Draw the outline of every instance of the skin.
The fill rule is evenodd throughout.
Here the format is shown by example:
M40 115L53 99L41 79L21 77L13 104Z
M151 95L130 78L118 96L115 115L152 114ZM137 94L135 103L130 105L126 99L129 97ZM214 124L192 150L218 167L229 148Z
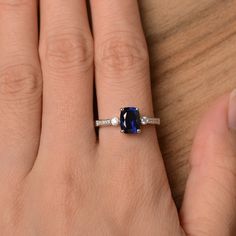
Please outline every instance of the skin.
M114 127L100 128L97 136L94 128L93 95L93 84L95 79L99 118L108 118L118 114L121 106L138 106L143 114L153 117L148 55L136 0L90 0L92 19L93 37L89 25L85 0L41 0L39 5L40 11L40 31L38 33L37 0L0 0L0 164L0 235L7 236L15 235L24 236L38 235L51 236L77 235L116 236L125 235L146 236L159 235L221 236L235 235L236 219L236 135L233 128L235 114L229 104L236 104L226 95L218 100L203 118L196 135L190 160L191 170L181 211L177 212L171 193L157 140L155 127L144 127L141 135L131 136L122 134Z

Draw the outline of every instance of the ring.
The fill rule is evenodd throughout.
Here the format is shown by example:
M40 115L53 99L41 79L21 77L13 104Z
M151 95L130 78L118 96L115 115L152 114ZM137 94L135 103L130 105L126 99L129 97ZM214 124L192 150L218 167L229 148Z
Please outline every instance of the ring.
M126 107L120 109L120 118L116 117L114 117L110 119L104 119L96 120L95 122L95 126L97 127L112 126L119 126L120 124L121 131L122 133L129 134L136 134L141 133L141 125L160 125L160 119L158 118L152 118L144 116L140 116L140 112L138 108L136 107Z

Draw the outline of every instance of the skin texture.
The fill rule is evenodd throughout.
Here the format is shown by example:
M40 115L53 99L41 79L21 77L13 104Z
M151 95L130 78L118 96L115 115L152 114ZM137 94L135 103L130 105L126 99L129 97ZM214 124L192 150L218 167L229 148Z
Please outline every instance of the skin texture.
M94 127L93 96L93 86L95 81L99 118L113 117L122 106L137 106L146 115L153 116L153 110L149 72L148 53L139 15L138 5L135 0L120 1L116 0L91 0L92 34L89 25L85 0L41 0L39 5L40 15L40 36L38 42L37 2L32 0L11 1L0 0L0 126L0 235L22 235L26 236L42 235L57 236L72 235L108 235L121 236L126 235L145 236L159 235L226 236L235 235L236 201L236 151L235 147L236 137L234 124L235 112L235 97L227 95L219 99L202 120L195 139L190 160L191 170L181 211L177 212L170 190L154 127L145 127L141 135L132 136L121 134L118 128L110 127L100 129L97 136Z

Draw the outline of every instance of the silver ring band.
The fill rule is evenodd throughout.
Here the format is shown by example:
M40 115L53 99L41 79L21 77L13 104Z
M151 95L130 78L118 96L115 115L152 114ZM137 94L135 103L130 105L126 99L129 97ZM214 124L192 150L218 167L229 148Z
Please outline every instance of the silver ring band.
M98 127L116 126L118 126L120 125L120 119L117 117L113 117L115 118L108 119L104 119L96 120L95 122L95 126ZM140 118L141 124L144 125L160 125L160 118L152 118L144 116Z

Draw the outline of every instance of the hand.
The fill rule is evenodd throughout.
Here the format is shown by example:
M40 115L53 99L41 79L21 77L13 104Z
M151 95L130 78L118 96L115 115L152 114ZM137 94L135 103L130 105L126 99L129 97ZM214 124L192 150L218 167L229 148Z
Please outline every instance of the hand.
M214 236L235 235L236 199L236 134L236 96L226 96L220 99L204 118L200 126L195 140L191 157L191 171L181 212L179 216L172 198L158 144L154 127L145 127L140 135L127 135L119 133L119 128L112 127L100 128L98 138L94 126L93 103L93 68L95 63L95 79L99 118L108 118L118 114L120 107L133 105L139 107L143 114L152 116L153 112L149 74L148 55L136 0L91 0L93 38L90 31L85 0L40 0L40 38L38 48L37 0L0 0L0 141L0 236L32 236L36 235L51 236L87 235L92 236L118 235L151 236L179 235Z

